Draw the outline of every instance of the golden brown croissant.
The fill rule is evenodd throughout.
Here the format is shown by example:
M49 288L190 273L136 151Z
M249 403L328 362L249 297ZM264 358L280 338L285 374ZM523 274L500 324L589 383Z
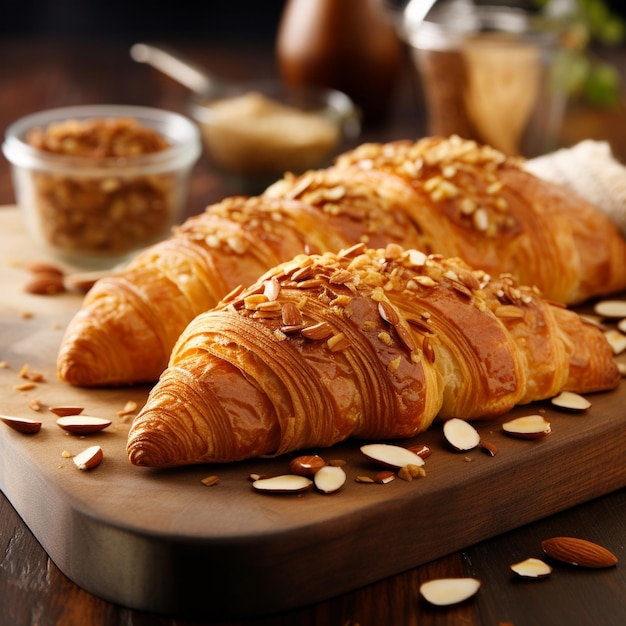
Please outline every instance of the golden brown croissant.
M534 289L520 286L509 275L494 279L456 259L445 259L392 245L375 251L359 244L338 254L302 255L267 272L253 286L230 295L218 307L195 318L178 339L169 364L130 428L127 449L130 461L135 465L166 466L229 461L314 447L326 447L350 437L385 440L410 437L426 429L436 417L488 418L508 412L514 405L551 397L566 389L583 392L614 388L621 377L603 332L573 312L542 300Z
M172 238L145 251L116 276L101 280L86 297L82 308L67 329L58 358L59 378L76 385L103 385L152 382L162 373L176 338L195 316L210 308L235 287L252 283L261 273L299 253L336 251L360 242L374 248L390 243L461 258L493 275L508 271L525 284L538 286L545 297L570 304L626 288L626 244L615 226L599 211L570 192L525 172L519 163L486 146L456 138L427 138L416 143L367 144L340 157L335 167L294 176L288 174L257 198L231 198L212 206L179 227Z

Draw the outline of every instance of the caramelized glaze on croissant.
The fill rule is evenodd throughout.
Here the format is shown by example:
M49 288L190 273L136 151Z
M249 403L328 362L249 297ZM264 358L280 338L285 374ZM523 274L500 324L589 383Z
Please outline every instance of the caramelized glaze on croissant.
M250 284L263 272L297 254L335 251L362 242L375 249L390 243L462 259L494 276L507 271L523 283L539 287L544 297L570 304L626 288L626 244L613 224L602 213L572 193L523 171L519 163L488 147L453 137L384 144L366 144L338 158L335 167L294 176L287 174L258 198L228 198L178 227L172 238L143 252L119 274L99 281L85 299L82 308L68 326L58 357L58 377L72 384L87 386L154 382L165 367L174 342L193 317L211 308L236 286Z
M438 417L490 418L505 413L517 404L548 398L565 389L586 392L616 387L620 378L611 350L602 332L573 312L543 300L535 289L518 285L509 275L494 279L456 259L446 259L393 245L375 251L359 245L338 254L302 255L269 271L249 288L235 292L214 309L195 318L179 337L167 368L130 428L127 449L130 461L135 465L162 466L225 462L313 447L326 447L350 437L365 439L407 438L424 430Z

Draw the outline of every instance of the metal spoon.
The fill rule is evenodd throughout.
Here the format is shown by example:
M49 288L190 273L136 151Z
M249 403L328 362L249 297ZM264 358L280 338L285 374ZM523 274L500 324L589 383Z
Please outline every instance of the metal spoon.
M145 43L135 43L130 50L130 55L135 61L152 66L197 94L205 96L218 90L223 90L227 82L215 76L211 75L183 56L169 48Z

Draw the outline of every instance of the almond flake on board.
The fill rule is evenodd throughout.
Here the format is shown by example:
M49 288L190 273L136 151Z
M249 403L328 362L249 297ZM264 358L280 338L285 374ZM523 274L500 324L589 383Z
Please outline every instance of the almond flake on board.
M516 418L502 424L502 430L508 434L519 438L534 439L541 438L551 433L551 426L549 421L542 415L531 415L517 418Z
M480 441L480 436L476 429L468 422L459 418L452 418L445 421L443 425L443 432L446 439L453 448L458 451L468 451L473 449L479 445Z
M429 603L438 606L447 606L457 604L463 602L477 593L480 587L481 583L478 579L470 578L442 578L431 580L423 583L420 587L420 593Z
M101 447L96 445L87 448L73 457L74 464L82 471L90 470L98 466L103 461L103 452Z
M414 452L406 448L397 445L380 443L362 445L360 449L365 456L384 467L398 469L410 464L420 466L424 464L424 459Z
M4 422L8 426L17 431L26 434L33 434L38 432L41 428L42 424L40 421L14 416L0 415L0 421Z
M579 394L568 391L564 391L551 399L551 404L557 407L574 411L584 411L591 407L591 402Z

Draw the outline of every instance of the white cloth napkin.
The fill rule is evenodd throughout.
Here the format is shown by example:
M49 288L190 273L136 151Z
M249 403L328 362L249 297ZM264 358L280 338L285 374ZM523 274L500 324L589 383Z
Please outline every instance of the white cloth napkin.
M570 148L566 148L526 161L525 168L537 176L563 185L571 189L598 207L618 226L622 234L626 239L626 167L614 157L610 145L606 142L591 140L585 140Z

